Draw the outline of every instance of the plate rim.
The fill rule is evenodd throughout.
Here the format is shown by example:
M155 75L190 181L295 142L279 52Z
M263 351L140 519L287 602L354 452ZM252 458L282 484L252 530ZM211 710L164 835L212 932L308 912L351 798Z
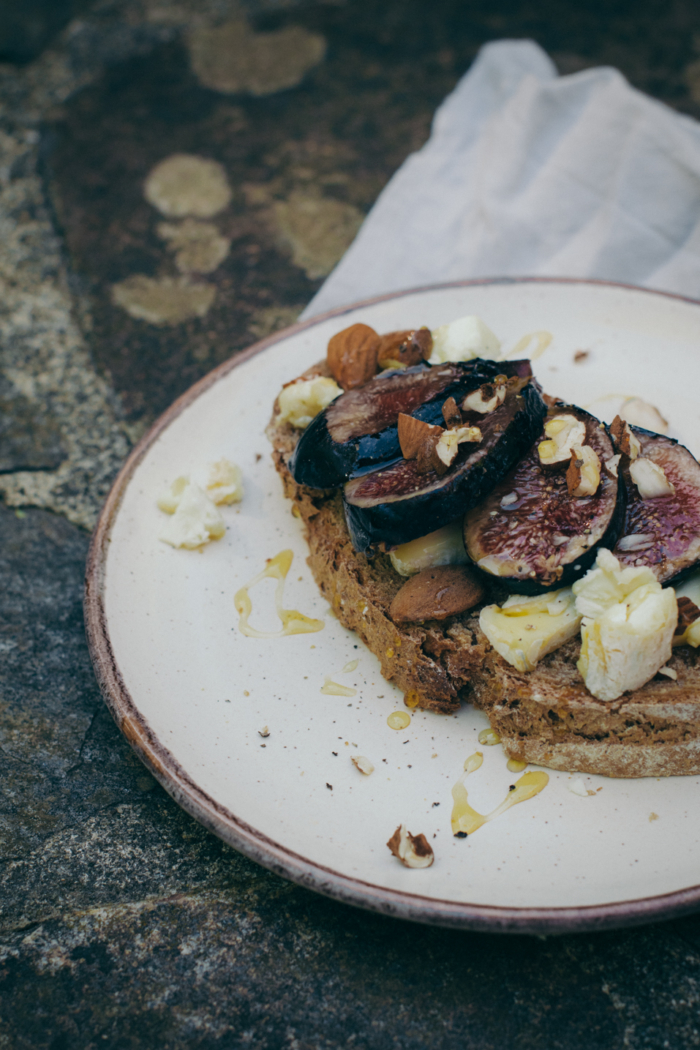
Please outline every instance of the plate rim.
M448 289L493 285L552 284L597 286L637 292L682 301L700 308L700 299L621 282L584 278L517 276L448 281L399 290L340 306L282 329L235 354L192 385L159 416L129 454L111 486L92 535L86 563L84 611L88 649L100 691L114 721L139 758L180 807L219 838L260 865L293 882L335 900L388 916L432 925L488 932L549 935L627 927L687 914L700 908L700 884L666 894L594 905L542 908L495 906L453 901L379 886L312 861L271 839L238 817L198 786L151 728L126 686L111 642L104 602L105 569L112 528L133 474L156 440L195 400L235 368L288 337L355 310L399 298Z

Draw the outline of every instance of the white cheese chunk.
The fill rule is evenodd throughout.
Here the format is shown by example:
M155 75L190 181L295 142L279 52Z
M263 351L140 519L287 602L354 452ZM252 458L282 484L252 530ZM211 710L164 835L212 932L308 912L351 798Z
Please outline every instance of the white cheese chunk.
M170 487L159 496L157 500L157 506L164 512L170 514L174 514L179 504L183 494L189 483L189 477L185 476L180 476L172 483Z
M390 552L390 558L393 566L400 575L407 577L426 569L444 565L467 564L469 560L464 546L462 520L461 518L431 533L401 545Z
M604 549L599 552L595 567L573 586L577 611L584 617L581 630L582 645L578 668L591 695L605 701L615 700L625 692L640 688L670 659L673 636L678 616L675 592L672 588L663 589L648 567L631 567L623 569L611 552Z
M225 524L219 511L213 502L199 486L193 483L188 483L181 495L176 509L158 534L160 540L176 548L197 549L212 540L221 538L225 532Z
M476 357L499 361L501 354L501 344L495 335L481 319L474 315L470 315L441 326L432 332L433 348L428 362L432 365L447 362L467 361Z
M480 626L490 643L502 657L519 671L532 671L541 659L577 634L582 617L576 610L571 588L564 588L531 598L516 595L510 596L501 607L494 605L485 607L480 614Z
M343 391L334 380L328 377L319 376L308 380L299 380L283 388L279 395L278 401L280 410L279 421L288 423L302 430Z
M206 486L206 493L215 504L219 505L223 504L228 505L242 501L244 493L241 470L237 465L226 459L222 459L210 465L208 480Z

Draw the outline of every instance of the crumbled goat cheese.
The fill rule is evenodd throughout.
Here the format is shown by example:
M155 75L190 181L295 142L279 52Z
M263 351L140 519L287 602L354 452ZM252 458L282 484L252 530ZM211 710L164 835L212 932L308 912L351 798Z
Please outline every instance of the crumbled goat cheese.
M447 362L466 361L477 357L494 360L499 360L501 356L501 344L495 335L480 318L473 316L466 316L448 324L444 324L432 332L433 348L429 361L431 365Z
M577 665L588 689L596 698L607 701L615 700L625 692L637 689L650 680L671 657L672 640L678 617L676 597L673 588L663 589L648 566L623 568L610 551L604 549L598 552L596 566L572 586L577 611L583 618L581 632L582 644L581 655Z

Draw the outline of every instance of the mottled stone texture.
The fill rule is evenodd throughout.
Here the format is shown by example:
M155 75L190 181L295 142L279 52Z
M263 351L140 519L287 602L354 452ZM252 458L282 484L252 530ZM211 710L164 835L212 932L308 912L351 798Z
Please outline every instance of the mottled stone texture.
M549 939L491 937L416 927L352 910L285 883L229 849L181 812L138 761L116 729L97 691L83 634L81 592L88 528L118 466L145 425L190 383L228 355L295 318L397 165L426 139L433 110L487 38L530 35L551 51L565 73L603 62L615 64L639 87L699 117L700 10L691 0L580 4L569 0L435 0L355 0L315 4L251 0L102 0L28 66L0 66L0 494L0 757L0 1048L255 1048L310 1050L343 1047L461 1050L672 1050L700 1045L700 919L692 918L629 932ZM182 151L219 162L232 189L231 200L195 231L215 247L195 275L216 293L206 315L157 325L131 316L113 299L112 286L138 274L163 282L191 272L177 254L202 218L170 217L164 235L162 214L144 198L143 181L160 160ZM188 65L192 41L245 16L253 34L278 33L259 53L286 40L325 40L324 60L293 63L298 86L265 94L274 81L262 68L244 83L260 94L219 92L203 86ZM44 2L45 26L81 5Z

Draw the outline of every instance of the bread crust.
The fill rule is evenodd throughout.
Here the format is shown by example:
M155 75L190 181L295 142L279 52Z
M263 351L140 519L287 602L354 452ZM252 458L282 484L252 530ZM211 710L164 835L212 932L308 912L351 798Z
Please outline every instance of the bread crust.
M388 614L391 602L405 580L394 569L388 556L381 554L370 560L353 549L345 522L340 492L312 490L295 482L287 466L300 432L279 420L276 405L267 433L273 447L273 460L282 481L285 496L293 502L293 512L303 520L310 553L308 562L317 584L341 623L358 634L380 661L383 676L404 691L406 705L451 715L465 700L484 711L510 757L560 770L624 777L663 776L700 774L700 653L687 646L676 647L669 665L677 674L677 681L659 675L640 689L612 703L597 700L588 692L576 667L581 643L573 640L543 659L532 673L519 673L493 650L479 627L479 607L443 622L395 625ZM502 589L498 585L483 604L502 599ZM304 374L322 374L323 365Z

